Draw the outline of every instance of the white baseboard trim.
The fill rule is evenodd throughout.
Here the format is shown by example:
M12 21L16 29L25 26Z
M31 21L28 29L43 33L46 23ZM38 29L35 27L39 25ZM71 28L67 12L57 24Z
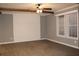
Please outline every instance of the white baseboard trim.
M49 39L47 39L47 40L55 42L61 44L74 48L79 49L79 47L68 44L61 42L55 40Z
M47 40L49 38L40 38L43 40Z
M0 42L0 45L7 44L16 43L27 42L36 41L38 40L31 40L29 41L18 41L6 42ZM38 39L39 40L42 40L40 39L42 38Z

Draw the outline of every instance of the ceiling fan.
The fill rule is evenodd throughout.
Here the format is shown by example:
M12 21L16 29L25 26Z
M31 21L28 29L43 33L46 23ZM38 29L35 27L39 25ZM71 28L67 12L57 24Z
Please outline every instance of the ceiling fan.
M54 14L54 12L52 12L52 8L41 8L39 7L43 4L36 4L37 8L36 6L37 10L37 13L50 13Z
M36 10L28 9L20 9L16 8L18 9L14 8L6 8L0 7L0 11L15 11L28 12L32 12L43 13L47 13L54 14L54 11L53 13L52 8L40 8L42 4L36 4L35 7L36 5Z

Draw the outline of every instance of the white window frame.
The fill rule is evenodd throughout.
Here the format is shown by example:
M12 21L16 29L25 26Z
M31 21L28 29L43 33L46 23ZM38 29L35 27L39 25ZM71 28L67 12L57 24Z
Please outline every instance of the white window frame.
M56 33L58 37L68 38L68 39L75 39L75 40L78 40L78 10L67 11L69 12L61 13L61 14L54 15L56 16ZM69 31L67 31L66 29L69 29L68 27L66 28L66 26L67 24L66 23L68 22L65 19L66 19L67 14L74 13L75 12L77 13L77 37L71 37L67 35L69 34ZM59 19L58 18L60 16L64 15L65 18L64 19L65 20L64 23L65 23L64 25L64 31L65 31L64 33L66 33L64 35L61 35L59 34ZM66 25L65 25L66 24Z

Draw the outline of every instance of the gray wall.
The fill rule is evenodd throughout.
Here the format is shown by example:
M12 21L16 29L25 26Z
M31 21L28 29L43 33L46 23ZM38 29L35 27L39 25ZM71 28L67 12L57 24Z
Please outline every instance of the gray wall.
M48 15L50 16L47 16L47 38L51 39L52 40L53 40L64 43L78 47L78 40L76 40L65 38L57 37L56 32L56 16L52 15ZM55 13L56 14L57 14L69 11L74 10L79 8L77 7L70 9L59 12Z
M56 17L52 15L49 16L47 16L47 38L53 40L57 41L68 44L75 46L78 46L78 42L77 40L75 44L74 42L76 41L72 39L63 38L59 37L57 37L56 32Z
M40 16L40 20L41 28L41 38L47 38L47 20L46 16Z
M0 17L0 42L4 42L13 41L13 16L10 14L1 14Z

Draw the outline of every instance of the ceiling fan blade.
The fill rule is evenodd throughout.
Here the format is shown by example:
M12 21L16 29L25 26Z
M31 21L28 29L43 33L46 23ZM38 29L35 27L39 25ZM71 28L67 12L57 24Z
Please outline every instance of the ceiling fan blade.
M43 8L43 10L52 10L52 8Z
M43 13L47 13L54 14L54 12L50 11L43 11Z

